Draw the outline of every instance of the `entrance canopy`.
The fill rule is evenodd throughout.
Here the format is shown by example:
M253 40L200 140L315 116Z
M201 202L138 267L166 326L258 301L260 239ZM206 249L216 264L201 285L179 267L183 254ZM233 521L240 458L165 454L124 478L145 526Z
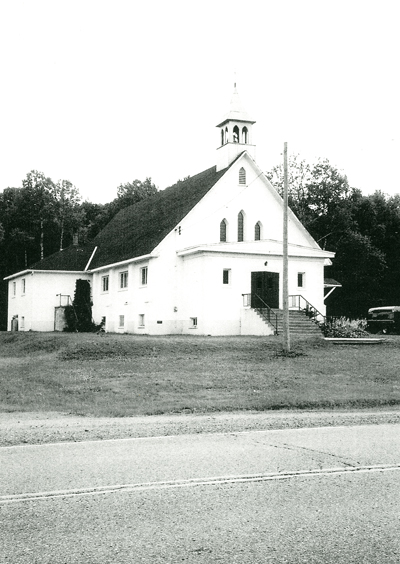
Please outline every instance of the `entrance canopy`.
M324 281L324 291L326 292L324 296L324 302L328 296L332 294L332 293L336 288L340 288L342 287L341 283L331 278L325 278Z

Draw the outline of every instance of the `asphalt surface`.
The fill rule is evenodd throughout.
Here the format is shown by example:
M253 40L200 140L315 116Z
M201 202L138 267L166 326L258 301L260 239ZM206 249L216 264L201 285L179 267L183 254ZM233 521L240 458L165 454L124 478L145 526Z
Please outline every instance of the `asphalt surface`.
M2 541L0 562L24 563L173 563L177 562L306 563L400 563L400 424L381 424L294 429L192 434L103 441L4 447L0 449L0 506Z

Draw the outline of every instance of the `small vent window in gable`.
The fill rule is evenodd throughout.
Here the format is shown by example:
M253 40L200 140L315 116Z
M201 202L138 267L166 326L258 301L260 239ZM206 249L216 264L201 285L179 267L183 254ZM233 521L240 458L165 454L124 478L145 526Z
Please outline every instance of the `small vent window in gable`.
M238 213L238 242L243 242L244 238L244 215L242 211Z
M246 171L242 166L239 171L239 184L244 185L246 185Z
M261 239L261 226L260 222L257 222L255 225L255 240L258 241Z
M227 223L225 219L223 219L220 224L220 242L226 242L227 240Z

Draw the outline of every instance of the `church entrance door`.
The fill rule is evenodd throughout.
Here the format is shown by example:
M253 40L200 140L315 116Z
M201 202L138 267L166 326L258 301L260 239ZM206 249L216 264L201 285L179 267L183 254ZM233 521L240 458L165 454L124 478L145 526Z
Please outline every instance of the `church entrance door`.
M263 301L271 308L279 308L279 273L260 271L262 272L251 272L251 308L264 307Z

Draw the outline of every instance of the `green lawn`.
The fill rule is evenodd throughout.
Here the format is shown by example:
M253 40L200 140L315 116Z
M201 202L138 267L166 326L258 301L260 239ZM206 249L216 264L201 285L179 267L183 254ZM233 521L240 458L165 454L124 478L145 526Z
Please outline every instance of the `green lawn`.
M292 341L292 355L282 355L282 342L279 337L148 337L142 336L51 333L0 333L0 410L4 412L19 411L59 412L97 416L127 416L148 414L190 412L208 412L228 410L267 410L285 408L368 407L400 404L400 337L392 337L381 345L334 345L321 339Z

